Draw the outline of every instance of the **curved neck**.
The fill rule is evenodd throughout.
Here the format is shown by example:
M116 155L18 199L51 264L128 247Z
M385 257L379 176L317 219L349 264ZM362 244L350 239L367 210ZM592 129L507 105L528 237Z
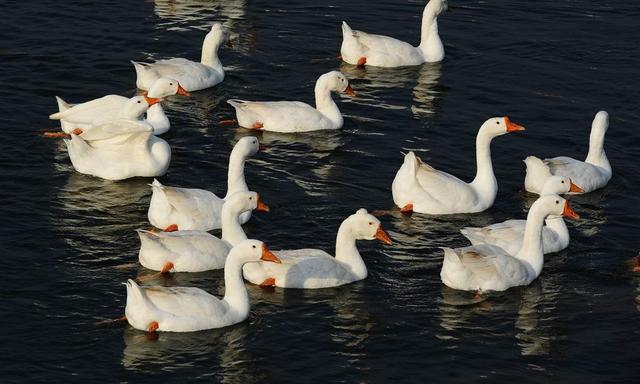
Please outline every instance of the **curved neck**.
M201 57L201 63L205 65L213 68L217 70L222 70L222 64L218 57L218 50L222 43L217 36L210 36L208 35L205 39L203 43Z
M343 123L343 117L331 96L331 92L326 85L324 78L320 78L316 83L315 90L315 99L316 109L320 112L327 118L333 122L335 127L340 127Z
M421 40L418 48L422 51L423 55L427 61L440 61L444 56L444 49L438 32L437 15L430 1L425 7L422 15L421 36Z
M526 223L522 246L520 250L515 257L524 262L531 274L531 277L535 278L539 275L542 269L544 259L543 252L542 231L545 217L538 208L538 206L534 203L528 213Z
M601 167L610 172L611 172L611 167L607 157L604 150L604 144L605 130L598 127L593 127L590 134L589 151L585 162Z
M349 267L353 275L360 279L364 279L367 275L367 269L356 246L356 240L351 230L349 220L344 220L338 231L336 241L336 254L335 259Z
M477 170L476 175L471 184L478 194L482 198L492 204L497 192L497 182L493 171L490 146L493 137L487 133L481 130L478 133L476 140L476 156Z
M226 199L236 192L241 191L248 191L248 187L245 180L244 171L245 162L247 158L241 151L240 148L234 147L229 158L228 179Z
M170 123L168 118L165 113L160 103L152 105L147 111L146 116L146 121L153 126L154 132L155 135L159 135L164 133L168 131L170 127Z
M237 313L239 317L244 317L248 316L250 308L250 304L247 290L243 279L242 268L244 263L237 261L232 250L229 254L225 263L224 271L225 287L225 293L223 301L227 303L230 311Z
M238 209L231 205L233 202L226 201L223 205L221 214L222 240L227 241L232 247L247 239L247 237L240 223L239 218L242 212L238 212Z

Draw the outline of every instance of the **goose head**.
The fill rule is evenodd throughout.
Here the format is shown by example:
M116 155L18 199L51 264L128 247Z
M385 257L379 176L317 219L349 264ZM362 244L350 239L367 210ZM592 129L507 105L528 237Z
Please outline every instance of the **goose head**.
M264 150L264 147L258 141L257 137L253 136L247 136L240 139L235 145L232 152L240 154L243 158L248 158L254 155L261 150Z
M535 201L530 210L539 210L546 217L550 215L557 216L563 216L571 219L578 220L580 217L571 207L568 200L556 194L548 194L542 196Z
M392 242L388 235L381 227L380 221L375 217L368 213L366 209L362 208L352 215L347 220L349 221L352 234L356 240L370 240L377 239L386 244L392 244Z
M599 111L595 116L592 123L592 131L600 131L603 135L608 130L609 122L609 116L607 112L605 111Z
M485 121L479 129L479 133L483 133L487 134L492 137L496 137L509 133L519 131L523 131L526 129L524 127L515 123L510 120L508 116L498 117L491 118Z
M237 213L238 215L246 211L254 210L266 212L269 212L270 208L262 201L258 193L251 191L238 191L240 192L233 193L225 202L222 209L225 211L230 210Z
M217 46L219 46L225 43L229 40L229 32L221 23L217 22L212 25L211 29L207 35L204 41L208 41Z
M546 180L540 195L551 194L564 194L570 192L574 192L579 193L584 192L584 190L572 182L570 178L566 176L556 176L558 175L550 177Z
M190 96L190 93L185 90L179 83L177 80L172 79L163 77L156 80L150 88L146 95L149 98L159 99L177 94L183 96Z
M447 0L430 0L426 7L429 9L437 16L445 12L448 8L448 4Z
M161 99L156 99L143 96L134 96L126 102L122 109L120 113L120 117L123 118L137 119L148 110L151 105L158 103Z
M338 71L332 71L321 75L316 84L316 88L321 84L330 91L344 93L350 96L357 96L350 85L348 80L344 74Z
M228 259L232 259L237 261L241 264L264 261L277 263L281 263L280 259L267 248L266 244L261 241L249 239L241 242L234 247L229 254Z

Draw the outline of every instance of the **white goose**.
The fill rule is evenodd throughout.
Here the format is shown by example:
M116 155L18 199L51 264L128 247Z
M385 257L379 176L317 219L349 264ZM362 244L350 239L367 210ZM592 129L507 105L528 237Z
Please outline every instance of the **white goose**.
M120 180L136 176L149 177L160 176L166 172L171 158L171 149L167 142L153 135L153 129L151 125L143 121L127 118L121 118L116 120L93 127L82 134L87 136L87 141L73 132L70 135L71 139L65 139L70 159L74 167L78 172L95 176L110 180ZM148 106L143 97L138 96L131 99L130 104L138 107L143 109L138 115L144 112ZM134 108L134 114L138 113Z
M346 22L342 22L343 41L341 47L341 56L344 61L353 65L367 65L383 67L394 67L418 65L427 62L438 62L444 59L444 48L438 33L437 17L447 9L447 0L430 0L424 8L422 19L421 34L421 41L419 46L415 47L408 43L387 36L370 34L360 31L353 31Z
M351 96L356 96L345 75L337 71L332 71L319 76L315 86L315 94L316 108L305 103L294 101L256 102L232 99L227 102L234 107L239 125L246 128L259 129L269 131L290 133L332 129L340 129L343 125L343 117L331 96L331 92L343 92Z
M144 90L148 90L158 78L165 77L175 79L188 91L196 91L212 87L223 81L225 76L222 64L218 57L218 50L220 46L228 40L228 31L219 23L214 23L210 31L205 38L202 48L201 60L200 63L191 61L183 58L175 58L157 61L151 64L132 61L137 74L137 87Z
M78 128L83 131L95 125L118 118L122 110L130 98L118 95L109 95L79 104L72 105L67 103L60 97L56 97L60 112L50 115L50 119L60 120L62 129L67 134ZM176 80L165 78L159 78L145 96L151 107L146 111L147 115L145 121L152 125L155 135L163 134L170 129L170 123L162 107L158 102L162 98L176 94L184 96L189 95Z
M263 242L255 240L245 240L233 248L230 252L225 263L224 273L225 277L225 294L222 300L201 289L192 287L165 287L159 286L141 287L131 279L127 281L127 299L125 311L126 318L130 325L136 329L151 332L159 331L174 332L186 332L225 327L244 321L249 316L250 308L250 301L242 275L242 267L247 263L254 263L260 260L279 263L279 259L269 251Z
M310 289L334 287L365 279L368 273L366 266L356 246L356 240L370 240L377 239L387 244L391 244L391 240L381 227L378 219L371 215L363 208L343 221L338 231L336 242L336 256L334 257L322 250L316 249L304 249L273 251L282 262L281 264L254 263L245 265L243 270L245 279L253 283L263 286L276 286L286 288L299 288Z
M462 229L461 232L473 245L488 244L499 246L511 255L516 255L521 248L523 243L523 239L526 226L526 220L508 220L503 222L490 225L482 228L468 227ZM570 238L568 229L562 217L563 216L549 215L545 221L545 225L542 232L543 248L543 254L558 252L568 247ZM580 187L574 184L571 179L565 176L552 176L546 181L541 195L552 194L564 194L570 192L574 192L578 193L582 191Z
M515 286L528 285L540 275L544 260L542 238L542 230L545 218L550 214L561 215L575 219L580 218L570 207L567 201L558 195L549 194L540 197L532 206L528 214L522 247L514 257L503 249L494 245L484 244L454 249L443 247L444 259L441 271L441 279L444 284L451 288L470 291L502 291Z
M398 171L392 184L392 193L395 204L399 206L403 212L415 211L420 213L439 214L471 213L484 211L493 205L498 190L497 183L492 166L490 145L493 138L511 132L524 130L523 127L510 121L508 117L497 117L486 120L479 129L476 139L476 151L477 171L475 179L469 184L452 175L438 170L426 164L411 151L406 155L403 164Z
M592 124L588 154L585 162L568 157L558 157L542 160L531 155L525 159L526 168L525 189L530 192L539 194L547 178L553 175L568 176L587 193L604 187L612 177L612 169L604 150L604 137L609 125L609 117L607 112L601 111L596 114Z
M139 254L139 261L146 268L159 271L163 273L171 271L180 272L198 272L222 268L232 247L247 239L239 221L241 214L248 210L269 211L269 207L261 200L256 192L235 192L223 206L221 214L222 230L222 237L218 238L204 231L190 230L178 230L167 232L159 232L144 230L137 230L141 243Z
M148 213L148 217L151 224L159 228L166 228L172 225L176 225L183 230L197 230L208 231L221 228L221 213L223 204L234 193L240 191L249 191L245 180L244 171L245 161L260 150L260 145L257 138L252 136L247 136L238 141L231 152L229 160L227 194L223 199L208 190L171 187L162 185L157 179L151 185L153 192ZM251 212L246 212L241 215L240 223L245 224L251 216Z

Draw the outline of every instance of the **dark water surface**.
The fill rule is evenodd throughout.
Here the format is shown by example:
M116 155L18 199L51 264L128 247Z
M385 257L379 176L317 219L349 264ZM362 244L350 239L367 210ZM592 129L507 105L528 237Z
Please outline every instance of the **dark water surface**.
M75 1L41 2L3 0L0 28L1 219L3 247L0 322L0 382L214 382L237 383L294 382L467 382L475 380L533 382L631 382L640 379L638 348L640 341L640 276L626 272L624 261L638 252L640 198L638 193L639 121L640 5L634 1L452 1L439 23L447 55L442 64L391 70L343 66L335 59L341 43L340 21L345 19L355 28L417 42L423 1ZM75 173L62 142L37 137L37 131L56 127L46 116L56 110L55 94L75 103L111 93L133 95L136 75L129 61L173 57L199 58L202 39L213 21L222 21L232 32L234 47L222 50L221 58L228 70L225 83L187 98L172 98L165 103L173 128L164 138L172 145L173 159L164 184L206 188L224 194L228 153L236 140L249 132L215 124L233 115L226 98L313 101L313 85L319 74L339 68L351 79L358 98L335 96L346 120L342 131L300 135L262 134L260 139L269 148L247 164L247 182L273 208L269 214L257 214L245 228L249 236L263 240L272 248L316 247L332 251L336 231L342 219L362 207L372 210L392 208L391 182L402 161L401 151L415 150L428 162L468 180L475 174L474 136L484 119L507 114L529 129L522 135L508 135L493 141L493 160L500 188L495 206L480 215L385 217L381 221L395 242L392 246L362 241L359 246L370 272L367 280L343 287L316 291L264 291L249 285L253 313L248 321L225 329L187 334L162 334L155 343L127 326L97 327L94 322L123 315L126 279L151 273L137 264L138 239L133 229L148 226L149 178L111 182ZM606 189L571 200L584 220L569 224L573 242L566 251L548 256L542 275L531 286L491 295L482 301L444 287L439 278L442 256L438 246L467 244L457 229L522 216L533 198L521 193L526 155L585 157L592 116L603 108L612 117L605 146L615 173ZM223 295L222 270L154 280L156 284L197 286Z

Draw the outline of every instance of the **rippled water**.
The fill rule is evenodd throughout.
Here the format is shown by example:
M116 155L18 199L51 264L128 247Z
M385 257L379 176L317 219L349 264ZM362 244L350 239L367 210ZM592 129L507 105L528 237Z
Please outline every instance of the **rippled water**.
M347 19L353 27L417 42L422 1L194 1L58 2L51 6L5 0L0 36L0 121L4 135L0 143L3 268L0 352L1 382L259 382L468 382L482 378L494 381L612 382L638 380L637 347L640 340L640 278L626 271L624 261L638 252L638 130L640 7L632 1L450 1L450 9L438 22L448 56L442 64L391 70L345 66L335 60L341 41L339 22ZM381 220L395 242L392 246L362 241L359 246L369 269L369 279L352 285L317 291L265 291L249 285L253 313L248 321L225 329L187 334L161 334L156 342L125 326L95 326L94 322L123 315L126 279L152 273L137 264L138 239L133 229L148 226L146 214L150 196L149 179L109 182L75 173L62 143L37 137L38 131L55 127L46 117L56 109L55 94L75 103L109 93L133 95L136 74L128 61L180 56L198 59L202 37L213 21L222 21L232 32L234 46L220 53L228 75L221 86L165 102L173 128L165 137L173 149L172 164L162 183L224 192L227 156L235 141L250 132L216 124L233 115L226 98L313 101L313 82L323 73L338 68L350 77L358 98L335 97L346 118L342 131L301 135L261 134L268 150L249 162L246 172L249 183L273 209L270 213L256 215L245 228L249 236L264 240L272 248L315 247L331 250L340 221L361 206L371 210L392 208L390 184L402 160L401 151L415 150L431 164L469 180L474 174L474 134L485 118L507 114L529 129L522 135L509 135L495 140L493 157L500 188L495 207L481 214L446 217L388 216ZM602 108L612 116L605 147L615 170L613 179L605 190L572 199L583 220L569 225L573 241L566 251L548 256L542 275L530 286L480 298L443 287L439 278L442 255L437 246L467 244L457 230L464 225L481 225L523 215L533 199L521 192L527 154L585 156L592 116ZM224 292L221 270L154 280L157 284L199 286L219 295Z

